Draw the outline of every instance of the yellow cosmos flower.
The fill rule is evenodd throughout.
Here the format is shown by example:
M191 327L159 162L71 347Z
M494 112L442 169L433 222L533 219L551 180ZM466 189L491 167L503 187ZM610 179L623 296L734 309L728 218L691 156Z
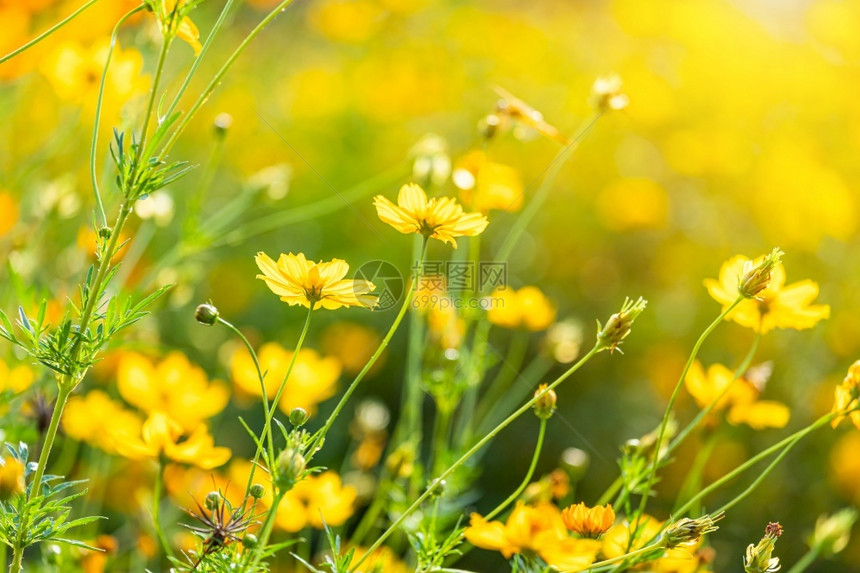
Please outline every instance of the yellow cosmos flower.
M840 384L836 387L834 401L833 412L839 412L847 410L852 407L858 407L858 396L860 396L860 359L850 367L846 376ZM860 430L860 410L855 410L846 416L845 415L835 418L831 423L832 427L837 427L846 417L850 417L853 424Z
M327 471L317 475L309 475L294 485L292 489L286 492L279 505L275 517L275 528L290 532L297 532L309 525L322 530L324 522L330 526L340 526L353 515L357 493L355 487L343 485L340 477L335 471ZM255 473L254 482L264 485L264 494L259 503L265 508L272 507L272 488L268 472L259 468ZM231 481L242 484L247 483L251 462L242 460L232 463L228 473Z
M339 361L333 357L323 357L313 349L301 349L285 386L278 405L283 412L287 413L299 406L313 415L317 405L335 394L342 367ZM273 399L288 369L293 353L276 343L265 343L257 352L260 367L266 375L265 382L267 397ZM236 389L247 395L261 398L262 392L256 368L250 355L243 346L233 355L231 367L232 376Z
M191 19L183 14L187 12L186 7L189 3L187 0L162 0L156 3L156 14L164 37L168 38L174 35L189 44L194 51L197 56L203 48L199 40L199 31L197 27Z
M831 308L827 305L812 305L819 292L818 284L808 279L785 285L785 267L780 263L773 267L768 286L756 295L758 299L746 299L739 303L726 318L744 326L765 334L775 328L809 329L823 319L829 318ZM738 282L751 260L739 254L722 264L718 280L706 279L705 285L710 295L726 309L738 298Z
M338 322L326 328L321 337L321 347L324 352L337 358L343 366L344 372L351 375L357 374L369 360L380 344L381 338L379 334L372 329L360 324L352 322ZM388 352L384 352L367 373L372 376L384 363Z
M35 379L35 375L32 369L26 365L18 365L10 368L3 360L0 360L0 393L6 391L10 391L17 394L22 392L31 386Z
M140 434L143 421L136 413L126 409L118 402L111 399L105 392L98 390L93 390L85 396L74 396L67 402L62 419L63 431L69 436L79 441L88 443L110 453L116 453L115 435L119 434L136 435Z
M761 393L760 386L744 376L734 380L734 373L722 364L714 364L709 367L706 373L700 361L694 361L685 379L685 386L700 407L705 408L716 400L730 386L729 390L720 398L713 411L728 409L727 420L734 425L745 424L757 430L768 428L781 428L786 426L790 418L790 409L784 404L774 401L757 399Z
M511 212L519 210L522 205L524 189L521 179L517 170L507 165L493 162L487 159L485 152L479 150L470 152L459 161L452 174L452 181L461 190L460 197L463 203L481 212L486 213L493 209Z
M504 524L498 521L487 522L480 514L472 513L470 520L470 525L465 532L466 539L476 547L499 551L506 559L515 554L524 553L538 554L549 565L562 570L586 569L594 560L601 546L600 542L587 539L576 539L569 536L559 509L553 505L544 503L533 506L528 506L520 502L516 506Z
M24 466L20 461L12 457L0 458L0 500L5 500L18 495L25 491Z
M158 460L165 459L180 463L192 465L205 469L211 469L222 465L230 459L231 451L227 448L214 446L213 438L209 435L205 425L200 424L189 434L185 434L181 425L162 412L153 412L143 424L139 435L118 431L114 435L116 448L119 454L130 459L151 459Z
M203 421L221 412L229 402L229 390L225 384L216 380L210 382L205 372L199 367L192 364L182 352L173 352L157 363L140 354L131 352L122 354L117 365L117 386L120 393L126 401L147 413L162 411L188 431L192 430Z
M585 537L596 539L613 525L615 520L615 513L610 503L604 506L587 507L583 502L578 504L569 506L562 511L562 518L565 525L568 529Z
M548 328L554 323L556 316L556 309L552 303L537 287L527 286L517 290L507 288L494 290L489 299L490 303L487 313L488 320L493 324L508 328L522 328L532 331L540 331Z
M18 220L18 205L16 200L10 193L0 191L0 238L7 234L14 226Z
M483 232L488 224L487 218L479 213L465 213L460 205L453 199L448 197L428 199L424 190L418 184L410 183L400 188L396 205L382 195L375 196L374 202L379 218L403 234L416 233L448 243L457 249L456 236L476 236Z
M376 296L369 294L376 288L371 282L364 280L344 279L349 269L348 263L339 259L317 263L307 260L304 254L281 254L277 263L264 253L261 252L254 258L262 273L256 277L264 280L269 288L290 306L299 305L309 308L313 303L315 308L335 309L346 306L359 306L371 308L377 304Z

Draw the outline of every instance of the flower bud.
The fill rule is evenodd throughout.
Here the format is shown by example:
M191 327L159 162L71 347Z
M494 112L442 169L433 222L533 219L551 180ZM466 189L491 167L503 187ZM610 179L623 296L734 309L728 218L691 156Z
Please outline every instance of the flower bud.
M98 231L98 235L101 239L105 240L109 239L112 233L112 228L108 226L102 226Z
M292 425L296 427L299 427L305 424L309 418L309 416L306 410L299 407L297 407L292 409L289 415L289 420Z
M256 547L258 543L258 539L256 535L250 533L246 533L242 538L242 545L247 549L252 549Z
M206 508L211 511L215 511L219 508L221 501L222 497L220 493L216 491L212 491L206 495L204 502Z
M24 466L20 461L12 457L0 458L0 500L6 500L19 495L25 491Z
M219 113L215 118L213 124L215 132L217 136L222 137L226 134L227 130L232 126L233 120L232 116L228 113Z
M303 455L297 450L289 446L279 454L277 461L277 473L275 480L278 486L285 489L288 489L299 480L306 467L306 461Z
M671 549L684 545L691 545L697 543L702 536L717 530L716 522L725 517L725 512L720 512L712 516L706 515L696 519L683 518L670 526L663 536L663 542L666 548Z
M602 113L609 111L617 111L625 108L629 103L629 99L627 95L623 93L622 88L623 83L620 77L614 74L608 76L598 77L592 86L591 103L594 108Z
M617 349L623 340L629 335L632 325L635 320L644 310L648 302L640 296L635 302L627 298L619 312L611 315L606 324L602 326L599 320L597 321L598 327L597 339L599 350L603 350L607 349L611 352Z
M773 269L781 262L781 258L784 253L778 248L774 248L771 253L755 260L748 261L744 264L743 273L739 278L738 287L738 293L747 298L754 298L761 301L758 295L769 286Z
M820 516L816 522L814 531L808 542L810 547L819 555L826 557L840 552L847 546L850 536L852 527L858 516L857 510L850 508L845 508L830 516L824 515Z
M265 493L265 489L263 485L259 484L253 484L249 490L249 494L252 498L256 499L260 499Z
M557 401L557 394L551 389L548 390L546 384L541 384L538 388L535 393L536 402L534 404L534 410L537 417L545 420L549 419L553 414L555 410Z
M783 528L777 523L769 523L765 531L765 535L757 545L750 544L747 548L744 558L744 569L745 573L773 573L780 570L781 566L778 558L772 556L773 551L776 539L782 534Z
M219 317L219 312L217 308L210 304L206 303L198 306L195 312L195 318L198 323L209 326L214 325Z

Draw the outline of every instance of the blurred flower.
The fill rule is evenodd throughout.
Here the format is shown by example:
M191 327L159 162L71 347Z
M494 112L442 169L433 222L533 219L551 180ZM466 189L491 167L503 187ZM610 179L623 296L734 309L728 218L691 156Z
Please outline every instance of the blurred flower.
M624 178L613 183L599 192L595 201L598 214L608 229L616 231L624 231L638 229L658 229L666 226L669 216L670 207L669 198L665 189L655 181L645 178Z
M625 108L629 103L629 98L622 90L622 79L618 76L613 74L608 76L598 77L593 84L592 89L591 101L594 108L601 112L612 111L617 111Z
M315 350L303 348L299 352L296 362L283 390L278 406L283 412L288 413L294 408L302 408L312 414L316 411L316 405L335 394L342 368L337 358L320 356ZM265 343L257 352L260 367L265 374L265 387L268 398L273 399L287 372L293 353L285 349L277 343ZM245 348L238 348L232 357L231 372L235 388L248 395L262 397L262 391L256 368L250 355Z
M434 185L439 186L444 184L451 173L451 161L448 151L448 146L445 139L435 134L426 134L410 149L410 156L413 160L413 177L420 181L428 181Z
M534 506L527 506L520 502L516 506L504 524L498 521L487 521L477 513L471 514L470 523L465 532L466 539L476 547L499 551L507 559L516 554L528 552L538 554L549 565L559 569L574 569L585 568L593 562L600 548L600 543L594 540L573 539L568 536L560 511L553 504L541 504Z
M385 19L386 13L377 3L366 0L324 0L313 4L308 12L308 18L312 27L331 40L349 43L361 43L372 37L381 27Z
M184 432L182 426L162 412L153 412L143 424L139 435L129 433L123 429L112 430L117 451L120 455L133 459L152 459L157 461L164 459L180 463L194 465L204 469L211 469L222 465L230 459L231 451L227 448L214 446L214 441L203 424L199 424L190 434Z
M278 507L275 519L275 526L279 529L290 532L297 532L309 525L321 530L324 523L331 527L341 525L353 515L356 496L356 489L351 486L344 486L339 475L333 471L326 471L317 475L308 475L296 483L285 494ZM271 507L272 499L272 489L269 473L259 468L255 474L255 482L263 484L265 492L258 502L264 507ZM229 474L231 481L246 484L251 466L249 461L234 461L230 467Z
M562 511L562 516L565 526L570 530L584 537L597 539L613 525L615 520L615 513L610 503L604 506L587 507L583 502L569 506Z
M412 569L399 559L396 553L386 546L381 546L365 559L357 573L411 573ZM357 563L367 552L367 548L356 547L352 562Z
M308 261L303 254L281 254L277 263L264 253L260 252L254 259L263 274L256 276L266 282L267 286L285 302L291 306L300 305L309 308L312 302L315 308L335 309L345 306L360 306L371 308L377 304L376 296L369 294L376 288L371 282L364 280L343 279L350 268L345 261L337 259L327 262L318 262Z
M20 461L12 457L4 457L0 459L0 500L7 500L24 492L25 491L24 466Z
M452 175L452 182L461 190L460 197L463 203L478 211L485 213L495 209L512 212L517 211L521 208L524 195L524 188L518 171L510 166L490 161L484 151L476 150L470 152L458 161Z
M0 238L7 234L17 223L19 214L17 201L9 192L0 191Z
M852 364L847 374L840 384L835 389L833 412L843 412L853 408L853 411L846 415L842 415L834 419L831 423L832 427L837 427L848 416L856 427L860 430L860 410L857 410L858 406L858 398L860 398L860 359Z
M487 318L492 324L508 328L523 328L530 331L539 331L549 328L553 323L556 317L556 311L554 305L536 286L526 286L518 290L507 288L498 288L491 293L488 298L491 303L487 311Z
M116 444L113 436L117 434L139 435L143 421L136 413L126 409L118 402L111 399L104 391L94 390L83 396L72 396L68 401L65 407L62 419L62 425L65 433L76 440L87 443L110 453L116 453Z
M829 317L831 308L827 305L811 305L819 291L817 283L807 279L785 286L785 268L780 262L773 267L766 287L755 294L756 299L744 299L729 314L726 319L765 334L775 328L807 329L812 327L821 320ZM725 262L720 269L719 280L705 279L705 285L710 295L726 309L738 298L738 290L741 278L747 274L751 260L741 255L737 255Z
M134 207L134 212L143 220L151 219L160 227L167 226L173 218L174 208L173 200L169 194L163 190L159 190L135 202Z
M487 218L479 213L464 213L462 208L454 199L446 197L428 199L423 189L416 184L411 183L401 187L398 196L398 205L394 204L382 195L375 196L374 202L380 219L402 233L417 233L446 242L457 248L455 237L464 236L475 236L481 234L488 224Z
M840 552L846 547L850 539L851 530L858 517L858 511L853 508L845 508L829 516L823 515L817 519L814 531L808 541L810 548L818 555L828 557Z
M157 363L138 353L128 352L121 355L117 367L117 387L122 397L129 403L149 414L157 411L162 412L181 425L185 431L191 431L203 421L214 416L223 410L229 401L229 391L225 384L217 380L209 381L203 369L191 363L185 355L180 352L172 352Z
M103 71L109 53L109 41L106 37L87 48L76 42L65 42L58 45L42 62L41 70L60 98L82 104L87 104L87 110L94 111L90 106L96 101ZM141 54L135 49L122 50L118 45L113 52L105 84L103 104L105 108L105 117L110 118L126 102L146 90L149 84L149 77L142 74L143 62Z
M91 226L81 226L78 231L76 241L78 248L87 253L88 256L95 258L98 250L101 239ZM129 237L124 230L120 236L119 243L119 247L112 258L112 262L117 262L124 256L129 244Z
M33 369L26 365L18 365L11 368L0 358L0 393L6 391L10 391L16 394L20 393L29 388L33 383L35 379L35 375Z
M353 322L337 322L327 327L321 337L321 348L325 353L338 359L343 366L344 372L351 375L357 374L365 365L381 343L381 338L377 332L363 325ZM368 374L373 374L379 369L388 353L384 351L382 355L372 366Z
M547 332L542 344L545 351L552 358L556 361L562 364L568 364L573 362L579 354L583 338L583 330L581 324L573 320L567 319L562 321L554 323Z
M248 184L255 188L264 189L268 198L276 201L285 198L289 192L292 175L292 167L288 164L277 164L266 167L255 173L248 178Z
M110 535L98 535L95 540L87 541L88 545L97 549L95 552L87 548L81 558L79 563L83 573L104 573L107 569L108 562L117 551L119 545L117 539Z
M445 350L460 348L466 333L466 321L459 314L452 304L447 304L439 302L441 304L430 304L427 313L427 326L430 336L430 341Z
M528 131L536 132L545 137L566 146L570 143L569 139L553 126L545 121L542 113L498 86L494 86L494 90L501 98L497 103L494 116L496 120L490 119L490 123L496 125L498 129L506 129L512 125L516 137L523 139L527 136Z
M762 389L743 376L735 379L734 373L725 366L717 363L710 366L706 373L701 363L697 359L691 367L684 381L686 387L701 409L707 407L722 395L712 411L728 409L727 419L732 425L745 424L757 430L768 428L782 428L789 422L790 410L786 405L778 402L758 399Z
M196 2L185 0L146 0L150 8L155 13L165 41L175 36L190 45L194 51L195 57L203 49L199 39L199 30L192 20L186 14L196 6Z

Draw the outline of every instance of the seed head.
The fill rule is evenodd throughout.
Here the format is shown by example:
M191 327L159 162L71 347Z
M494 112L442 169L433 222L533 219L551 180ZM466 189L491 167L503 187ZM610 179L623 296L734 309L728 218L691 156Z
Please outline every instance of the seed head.
M767 288L770 283L772 270L781 262L781 258L784 253L778 248L774 248L772 252L765 256L755 260L747 261L744 265L743 274L739 276L738 289L739 294L747 298L753 298L761 301L759 294Z

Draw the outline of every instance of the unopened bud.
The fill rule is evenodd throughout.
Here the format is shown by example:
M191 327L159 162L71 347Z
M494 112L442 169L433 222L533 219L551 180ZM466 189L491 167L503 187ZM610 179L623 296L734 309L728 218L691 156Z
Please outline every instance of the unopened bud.
M858 516L857 510L850 508L845 508L830 516L822 515L816 522L814 531L808 542L810 547L819 555L826 557L841 552L848 544L852 527Z
M599 350L607 350L614 351L629 334L632 326L636 318L643 312L648 302L640 296L635 302L627 297L620 311L610 316L606 324L602 326L599 320L597 322L598 328L597 339Z
M738 293L747 298L754 298L759 299L759 294L769 286L773 269L781 262L781 258L784 253L778 248L774 248L771 253L755 260L748 261L744 264L743 273L739 278L738 283Z
M555 410L557 402L557 394L552 390L547 388L547 384L541 384L538 388L535 393L536 402L534 404L534 410L537 417L546 420L552 416Z
M205 303L207 304L202 304L197 307L195 313L195 318L198 323L209 326L214 325L219 317L219 312L217 308L211 304Z
M108 240L110 237L112 233L112 228L108 226L103 226L98 230L98 234L100 238L104 240Z
M256 535L250 533L246 533L242 538L242 545L247 549L252 549L256 547L258 543L258 539Z
M219 508L221 501L222 497L220 493L216 491L212 491L205 496L204 504L207 509L211 511L215 511Z
M226 133L228 129L232 126L233 120L232 116L228 113L219 113L215 118L213 123L216 135L223 137Z
M292 409L289 415L289 419L291 424L296 427L300 427L306 423L309 417L308 413L305 409L298 407Z
M702 536L717 530L716 522L725 517L725 512L720 512L712 516L706 515L696 519L683 518L671 525L664 535L663 542L666 548L671 549L684 545L691 545L697 543Z
M306 461L303 455L297 450L293 448L287 448L280 453L277 460L277 474L275 477L277 485L284 489L288 489L298 481L305 469L306 465Z
M263 485L259 484L253 484L249 490L249 494L252 498L256 499L260 499L264 494L265 490Z
M614 74L608 76L598 77L595 81L592 87L591 102L593 107L602 113L609 111L617 111L626 107L629 103L629 99L627 95L623 93L622 88L623 83L620 77Z

